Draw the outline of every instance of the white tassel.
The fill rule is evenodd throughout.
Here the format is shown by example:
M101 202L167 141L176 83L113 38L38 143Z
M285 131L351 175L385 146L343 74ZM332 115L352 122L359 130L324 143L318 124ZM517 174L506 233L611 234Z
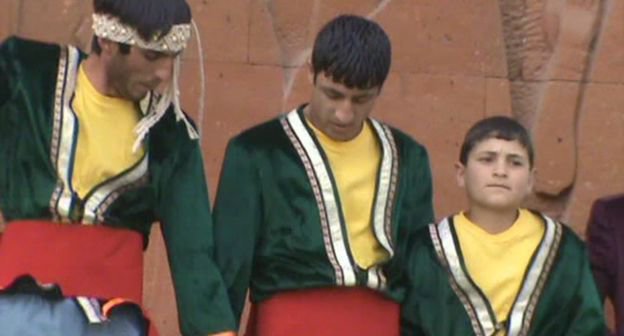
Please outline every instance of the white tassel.
M198 104L199 111L198 112L198 118L197 123L199 132L199 136L202 137L203 133L204 121L204 114L205 110L204 107L206 90L205 89L205 79L204 58L202 45L200 37L199 30L194 20L190 20L195 34L197 45L200 69L200 92Z
M199 140L203 124L204 112L205 74L203 60L203 53L198 29L194 21L191 22L195 32L198 45L198 49L200 68L200 87L198 119L199 128L200 132L197 131L186 117L181 109L179 85L179 77L181 73L181 55L178 55L174 61L172 82L167 88L161 97L157 98L156 106L151 108L150 112L140 120L135 129L137 136L132 148L133 154L138 150L152 127L160 120L172 103L177 122L182 120L185 124L189 138Z

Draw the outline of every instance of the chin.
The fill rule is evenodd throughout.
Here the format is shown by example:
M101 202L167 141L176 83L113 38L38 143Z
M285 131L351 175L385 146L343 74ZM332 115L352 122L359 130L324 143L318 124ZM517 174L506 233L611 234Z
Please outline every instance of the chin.
M127 99L132 101L134 102L138 102L140 101L147 95L148 91L140 91L142 92L137 92L129 94Z
M516 202L490 202L485 204L486 207L494 211L501 212L513 211L519 209L521 206L521 204Z

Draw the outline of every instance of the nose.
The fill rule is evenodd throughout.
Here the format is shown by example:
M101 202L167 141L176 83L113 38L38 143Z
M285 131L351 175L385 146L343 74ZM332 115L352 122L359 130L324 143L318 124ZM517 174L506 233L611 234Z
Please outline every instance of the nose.
M503 160L497 160L494 166L494 169L493 174L496 176L502 177L506 177L507 175L507 168L508 170L507 163Z
M336 109L335 115L338 122L344 125L352 123L355 117L354 109L352 102L348 99L343 99L339 104Z

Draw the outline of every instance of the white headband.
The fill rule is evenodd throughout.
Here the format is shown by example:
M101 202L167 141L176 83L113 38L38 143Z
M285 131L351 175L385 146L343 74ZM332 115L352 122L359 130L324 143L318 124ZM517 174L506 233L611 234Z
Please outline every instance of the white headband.
M122 43L160 52L171 52L178 53L185 49L190 38L192 28L198 34L198 30L195 24L181 24L173 25L167 34L154 36L152 40L147 41L142 38L136 29L121 22L115 16L94 13L92 16L93 20L93 30L95 35L115 42ZM180 74L181 58L178 54L174 62L173 76L172 81L168 88L159 98L154 107L140 120L135 129L137 139L133 146L133 151L137 150L153 125L160 120L172 103L177 121L183 120L186 126L188 135L192 139L199 139L199 134L187 119L180 107L178 78ZM203 68L203 58L199 36L197 35L198 46L200 57L200 71L201 89L199 107L200 122L203 122L204 75Z
M151 40L147 41L142 38L136 29L120 22L118 18L108 15L95 13L93 16L93 29L96 36L108 39L113 41L137 46L144 49L148 49L161 52L180 52L186 47L187 43L191 36L191 30L192 28L190 24L181 24L173 25L168 33L164 35L155 35Z

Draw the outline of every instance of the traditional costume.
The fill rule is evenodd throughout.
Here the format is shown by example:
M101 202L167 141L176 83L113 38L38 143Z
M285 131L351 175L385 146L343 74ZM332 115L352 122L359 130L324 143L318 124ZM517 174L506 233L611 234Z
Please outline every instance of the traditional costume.
M358 216L345 211L347 203L360 204L366 200L352 200L353 195L344 191L328 147L305 117L302 107L244 132L231 140L226 152L214 210L215 225L216 259L225 281L235 316L240 319L248 287L253 307L247 334L254 335L399 335L399 303L403 296L403 289L392 284L403 271L407 239L419 228L433 220L431 175L426 150L408 136L374 119L367 119L363 130L369 129L379 155L370 176L370 207L362 210L369 221L363 223L370 241L358 247L354 224L346 220ZM372 151L360 157L376 160L376 154ZM351 167L353 174L360 174L360 167Z
M509 336L524 335L604 335L606 331L602 307L590 270L585 248L582 242L569 228L541 214L533 213L544 226L537 248L532 251L514 299L504 318L499 318L493 303L495 298L489 298L484 290L478 286L475 275L471 275L458 234L457 217L451 216L421 232L410 244L413 249L409 264L410 291L402 308L402 335L409 336L427 335L446 336L487 335L505 335ZM523 265L510 265L510 269L515 269ZM503 287L501 277L495 277Z
M213 262L211 217L201 152L196 131L179 108L177 80L161 95L150 92L134 109L138 114L136 134L123 151L132 152L132 141L138 154L136 162L113 173L86 189L76 177L86 165L92 164L87 157L79 162L80 152L89 146L80 133L88 131L83 116L90 112L76 113L76 87L81 65L87 56L75 47L41 43L17 38L9 38L0 47L0 207L8 223L0 248L0 286L8 286L19 274L32 274L40 283L57 283L66 295L94 297L103 299L120 298L137 303L142 302L142 252L146 245L152 223L157 221L161 223L175 289L182 332L187 336L234 329L230 312L213 309L215 302L227 301L221 278ZM94 14L94 28L96 36L157 51L180 52L190 36L191 24L174 25L168 34L154 41L143 41L135 30L106 15ZM179 70L179 55L173 75Z

